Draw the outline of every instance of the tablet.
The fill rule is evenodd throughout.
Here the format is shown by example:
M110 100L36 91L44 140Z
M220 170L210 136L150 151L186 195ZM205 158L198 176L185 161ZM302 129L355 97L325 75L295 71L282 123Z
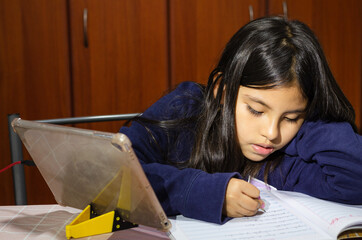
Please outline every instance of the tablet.
M153 227L163 231L168 231L171 225L158 200L132 148L131 142L126 135L119 133L110 133L57 125L24 120L17 118L12 121L13 128L19 136L53 194L57 203L64 206L68 206L80 209L84 209L87 205L92 204L93 210L99 215L110 211L117 210L123 219L132 223Z

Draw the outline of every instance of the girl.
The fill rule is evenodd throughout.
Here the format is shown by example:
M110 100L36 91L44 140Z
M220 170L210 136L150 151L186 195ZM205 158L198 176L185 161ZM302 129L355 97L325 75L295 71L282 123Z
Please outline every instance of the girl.
M218 64L210 76L206 87L190 82L182 83L172 92L159 100L128 128L124 127L120 131L128 135L147 176L166 213L170 215L180 214L189 217L216 223L223 223L232 217L253 216L263 204L259 197L259 190L245 180L250 176L262 179L278 189L305 193L320 198L350 204L362 204L362 137L356 133L356 127L354 123L354 111L333 77L317 39L306 25L297 21L288 21L279 17L256 19L240 29L227 44Z

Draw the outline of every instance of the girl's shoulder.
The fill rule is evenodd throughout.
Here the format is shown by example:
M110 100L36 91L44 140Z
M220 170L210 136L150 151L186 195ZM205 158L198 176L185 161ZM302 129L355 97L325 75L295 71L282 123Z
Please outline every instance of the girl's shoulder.
M195 115L200 111L203 102L204 96L204 87L200 84L193 82L184 82L179 84L176 88L169 93L165 95L156 102L149 108L144 112L144 116L152 119L163 120L167 120Z
M338 136L345 135L358 135L353 129L353 127L347 122L335 122L329 121L331 122L319 120L317 121L305 121L299 131L297 135L302 136L309 133L326 135L327 136L334 136L337 134Z
M185 102L192 103L196 101L197 102L202 100L204 96L204 92L205 88L204 86L195 82L187 81L188 82L183 82L179 84L176 88L167 95L164 98L170 101L173 105L182 104Z
M205 87L204 86L204 85L191 81L186 81L176 85L175 89L171 92L175 91L186 92L202 93Z
M362 136L355 132L352 126L347 122L337 122L315 121L305 121L295 137L290 143L286 146L285 151L287 154L294 155L298 153L301 154L302 152L309 153L325 151L348 151L354 148L362 148Z

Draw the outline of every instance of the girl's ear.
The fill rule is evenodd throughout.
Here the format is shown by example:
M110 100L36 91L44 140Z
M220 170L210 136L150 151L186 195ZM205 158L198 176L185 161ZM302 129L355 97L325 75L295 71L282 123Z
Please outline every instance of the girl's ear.
M215 81L213 82L217 81L213 90L214 96L216 98L218 90L219 90L220 83L220 79L216 79L223 73L219 72L217 72L219 73L215 75L213 80ZM223 89L222 98L220 104L223 104L224 102L225 86L224 84Z

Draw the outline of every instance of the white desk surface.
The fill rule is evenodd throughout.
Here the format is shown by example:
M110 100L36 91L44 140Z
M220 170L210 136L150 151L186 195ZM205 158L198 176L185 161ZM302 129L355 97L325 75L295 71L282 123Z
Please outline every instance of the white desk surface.
M0 206L0 240L6 239L17 240L23 239L30 240L36 239L37 240L61 240L66 239L65 230L65 226L71 222L81 211L81 210L68 207L64 207L57 205L31 205L17 206ZM127 240L133 239L142 240L148 240L169 239L166 234L144 226L138 227L107 234L98 235L79 239L84 240L101 240L105 239L114 240Z

